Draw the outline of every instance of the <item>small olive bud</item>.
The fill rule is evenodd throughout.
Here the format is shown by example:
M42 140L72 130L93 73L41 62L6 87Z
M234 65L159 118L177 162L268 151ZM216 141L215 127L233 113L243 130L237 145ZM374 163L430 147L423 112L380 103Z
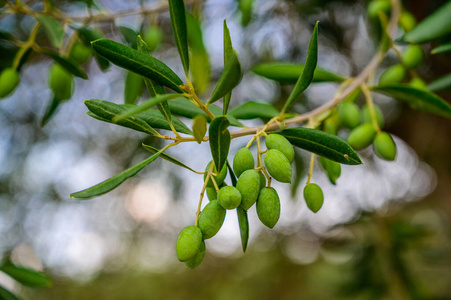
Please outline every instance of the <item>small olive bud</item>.
M60 65L56 63L51 66L49 74L49 85L54 94L57 99L61 101L70 99L72 95L73 91L74 80L73 79L73 75Z
M254 170L248 170L243 172L239 178L236 186L240 193L241 193L242 199L241 207L247 211L257 200L261 185L261 178L258 172Z
M18 84L20 80L19 74L16 69L12 68L6 68L1 72L0 77L0 98L3 98L9 95L14 91Z
M356 150L360 150L365 148L370 145L373 141L376 134L376 132L374 129L373 125L370 123L366 123L357 127L351 131L349 135L347 140L350 145Z
M242 173L247 170L255 168L254 167L254 158L250 150L246 148L243 148L238 151L234 157L233 162L233 168L235 175L239 178Z
M177 256L180 261L186 261L196 256L199 251L202 241L202 232L198 227L194 226L188 226L181 231L177 240L176 249Z
M376 136L374 140L374 150L377 155L383 159L390 161L391 161L395 160L397 151L396 144L395 144L391 135L386 132L381 132L376 135Z
M388 84L399 83L403 81L406 75L406 71L404 67L400 64L396 64L386 69L381 75L379 79L379 84L381 85Z
M200 248L197 254L192 258L186 261L185 260L185 265L190 268L193 269L200 265L205 255L206 248L204 240L203 242L202 240Z
M362 123L370 123L374 122L372 120L371 111L367 105L365 105L362 110ZM384 125L384 117L381 110L380 109L377 105L374 105L374 110L377 122L377 125L378 123L379 127L383 127Z
M242 196L239 190L236 188L232 186L226 186L222 188L221 188L218 193L218 200L220 205L225 209L234 209L240 205L242 200Z
M213 176L218 187L223 183L227 174L227 167L225 163L219 174L218 175L217 172L216 165L213 169L213 173L217 174L216 176ZM214 187L214 185L211 179L210 179L207 184L208 187ZM213 161L210 161L207 165L205 169L206 172L210 167ZM207 174L204 174L204 181L206 180Z
M284 154L287 158L291 165L294 159L294 149L292 145L284 136L277 134L271 134L266 137L265 141L267 149L274 149L278 150Z
M264 159L265 166L270 175L275 179L280 182L291 183L292 169L290 163L286 156L280 151L275 149L271 149L265 154Z
M206 205L202 211L199 216L198 225L201 231L202 231L203 239L208 239L212 237L217 234L221 227L224 221L226 213L226 210L219 204L218 200L213 200Z
M311 211L315 213L319 211L321 208L323 204L324 200L324 196L321 188L317 184L311 183L307 185L306 185L303 192L304 194L304 198L308 207Z
M402 61L405 66L411 69L413 69L419 66L422 62L424 58L424 54L423 49L421 46L417 45L411 45L407 46L402 55Z
M261 222L266 226L270 228L274 227L278 221L280 216L280 201L277 192L274 188L263 188L260 192L257 202L256 206L257 214Z
M356 104L352 103L345 102L341 104L340 104L338 108L338 111L341 123L344 126L351 129L359 125L360 123L360 110L358 106Z

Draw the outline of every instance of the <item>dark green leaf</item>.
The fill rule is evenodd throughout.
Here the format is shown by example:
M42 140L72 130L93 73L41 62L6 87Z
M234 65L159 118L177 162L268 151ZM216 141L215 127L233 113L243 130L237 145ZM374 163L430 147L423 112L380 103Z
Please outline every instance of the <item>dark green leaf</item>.
M89 79L85 71L77 66L75 63L70 60L66 58L61 57L58 53L53 51L49 49L41 48L40 53L41 53L48 56L53 59L53 60L59 64L69 72L75 76L85 79Z
M52 285L52 281L43 273L32 269L27 267L22 266L13 264L8 261L0 266L0 270L19 282L25 285L32 287L48 287Z
M302 73L304 69L304 65L300 64L285 63L277 62L271 63L264 63L257 65L252 68L252 71L258 75L262 76L269 79L277 81L283 84L293 84L297 82ZM324 69L319 67L315 69L313 80L312 82L342 82L346 79L340 75Z
M127 72L125 81L124 94L124 102L127 104L135 104L140 96L142 95L143 89L143 85L144 87L142 76L139 75L133 72Z
M391 85L384 85L373 87L372 90L385 94L399 100L401 100L409 104L412 108L449 118L451 118L451 105L441 98L433 93L428 91L420 90L410 86L399 84L395 84Z
M249 236L249 225L247 213L240 205L238 208L237 206L237 213L239 225L241 240L242 247L243 251L243 253L245 253L247 248Z
M60 103L57 98L53 95L48 104L46 108L46 110L41 121L41 127L45 126L55 113Z
M451 42L445 44L443 44L437 47L432 50L431 49L431 54L435 54L446 53L451 52Z
M408 43L422 44L436 39L451 33L451 2L448 2L426 18L412 30L404 35L401 40Z
M112 123L113 118L125 112L126 109L114 103L108 101L104 101L95 99L91 99L84 102L90 111L96 115ZM158 132L156 131L145 122L138 117L133 117L128 119L116 122L116 124L136 130L140 131L145 132L151 135L158 136Z
M294 170L295 170L291 185L291 193L292 199L295 199L295 197L298 191L298 189L301 183L303 178L305 178L305 174L306 172L304 162L304 160L297 150L295 149Z
M301 75L295 85L284 106L281 113L285 113L291 105L307 88L311 83L313 79L315 69L317 64L318 50L318 21L314 28L314 30L310 42L307 54L306 62L303 70Z
M229 116L230 115L238 119L246 120L260 118L266 118L270 119L278 115L279 115L279 111L275 107L268 103L264 102L252 101L248 101L232 108L229 112Z
M232 182L232 186L236 187L237 181L237 179L231 166L228 160L227 161L227 166L230 176Z
M0 299L3 300L21 300L11 292L2 286L0 284Z
M91 47L91 42L92 42L99 39L103 37L103 35L101 31L96 29L92 30L91 29L86 27L82 27L77 29L80 38L84 43L86 45L90 47ZM93 52L94 56L98 65L102 71L106 71L109 67L110 66L110 62L101 56L97 53Z
M207 121L206 117L202 115L197 115L193 120L193 126L192 124L193 130L193 134L196 140L199 144L202 142L204 137L206 133L207 127Z
M196 171L189 167L184 164L178 160L164 153L160 153L160 157L170 162L196 173ZM158 149L151 146L150 145L142 144L143 147L147 150L153 153L157 153L159 151Z
M177 94L168 94L166 95L159 95L152 98L146 101L141 104L130 109L128 109L116 116L112 119L112 122L116 123L125 119L129 118L150 108L164 101L170 100L179 97L179 95Z
M230 133L227 128L230 124L229 120L224 116L220 116L213 119L210 125L209 130L210 147L213 159L218 173L219 173L227 160L227 156L229 151L231 138Z
M129 46L135 49L137 48L137 39L138 33L134 30L128 27L122 26L120 26L118 27L122 36L126 43L128 43Z
M232 42L229 29L228 28L226 19L224 19L223 30L223 37L224 65L227 65L234 51L233 49ZM231 98L231 91L224 96L223 111L223 115L227 115L228 110Z
M38 21L42 26L47 36L52 44L55 48L59 48L61 46L64 36L64 32L62 24L56 20L49 16L43 15L36 15L36 18Z
M188 78L189 75L189 57L188 53L187 30L186 13L184 1L182 0L169 0L169 8L172 27L173 32L177 47L183 66L185 73Z
M428 90L432 91L433 92L446 91L450 91L451 89L451 73L449 73L437 79L432 82L427 86Z
M0 30L0 40L2 40L15 41L16 39L12 34L6 31L2 30Z
M98 196L102 195L114 189L127 179L135 175L140 171L146 166L154 161L165 149L163 149L158 152L145 160L122 172L96 185L84 190L74 193L69 196L72 198L83 199L87 199Z
M183 83L179 77L167 66L165 64L149 55L147 55L129 47L108 39L100 39L92 42L92 46L95 51L113 63L121 67L145 77L149 78L164 86L166 86L178 92L182 93L183 91L180 87Z
M357 165L362 163L358 155L347 142L340 138L322 131L308 128L293 128L274 132L282 135L289 140L292 145L314 153L340 163L350 165Z
M230 56L227 64L226 64L222 73L218 80L210 98L207 103L208 104L214 103L214 102L223 97L228 93L232 91L232 90L241 80L242 76L241 67L236 52L233 52Z

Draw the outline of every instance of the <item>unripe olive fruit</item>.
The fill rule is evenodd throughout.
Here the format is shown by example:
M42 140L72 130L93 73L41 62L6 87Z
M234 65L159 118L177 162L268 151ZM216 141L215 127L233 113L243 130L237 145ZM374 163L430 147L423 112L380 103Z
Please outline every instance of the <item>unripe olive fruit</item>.
M244 171L255 168L254 167L254 158L251 152L248 148L243 148L238 151L234 157L233 162L233 169L236 176L239 177Z
M186 261L190 259L195 257L199 251L202 241L202 232L198 227L194 226L188 226L183 229L180 233L177 240L176 249L177 256L180 261Z
M267 170L271 176L275 179L280 182L290 183L292 175L292 169L290 163L287 158L283 153L278 150L274 149L270 149L264 156L264 163Z
M213 169L213 173L217 174L216 176L213 176L218 187L223 183L227 174L227 167L225 163L223 167L218 175L217 172L216 165ZM207 184L208 187L214 187L214 185L211 179L210 178ZM205 169L207 171L210 167L213 161L210 161L207 165ZM207 174L204 174L204 181L206 180Z
M210 201L215 200L217 200L217 192L215 188L216 187L207 187L206 189L206 193L208 198ZM227 186L228 185L224 182L218 187L219 189L225 186Z
M274 227L279 219L280 215L280 201L277 192L274 188L263 188L260 192L257 202L256 206L257 214L261 222L266 226L270 228Z
M82 43L80 42L76 42L73 46L68 57L78 64L82 64L86 62L90 57L92 53L90 48L89 48Z
M405 32L408 32L412 30L416 25L416 20L414 16L409 12L405 11L403 11L400 16L398 22Z
M330 160L321 156L319 156L319 160L322 167L326 172L328 176L329 180L332 184L336 184L336 180L340 177L341 173L341 167L340 163Z
M376 136L374 140L374 145L373 143L375 153L381 158L389 161L393 161L396 157L397 149L395 144L391 135L386 132L381 132L376 135Z
M338 108L338 112L340 119L342 125L348 128L353 128L359 125L360 123L360 111L359 107L355 104L353 103L345 102L341 104L340 104Z
M391 4L389 0L373 0L368 4L367 11L368 16L372 19L378 19L378 17L379 11L385 14L391 13L390 12L391 8Z
M424 58L424 53L422 47L418 45L410 45L405 48L405 49L402 55L402 61L405 66L411 69L415 68L421 64Z
M350 145L356 150L360 150L365 148L370 145L373 141L376 134L376 132L372 124L370 123L366 123L357 127L351 131L349 135L347 140Z
M236 186L240 193L241 193L242 199L241 207L247 211L257 200L261 185L261 178L258 172L254 170L248 170L243 172L239 178Z
M49 73L49 85L55 96L57 98L60 100L67 100L71 98L73 91L73 87L74 83L73 79L73 75L70 73L59 64L56 63L51 66Z
M372 120L371 112L370 108L366 105L362 108L362 123L370 123L374 122ZM383 127L384 125L384 117L381 110L380 109L377 105L373 105L377 122L377 125L378 123L379 127Z
M260 190L264 188L265 186L266 188L266 177L262 172L258 172L258 173L260 177Z
M387 84L399 83L403 81L406 75L406 71L404 67L400 64L396 64L386 69L381 75L379 79L379 83L380 85Z
M213 200L206 205L202 211L199 216L198 222L198 226L202 232L203 239L208 239L212 237L217 234L221 227L224 221L226 213L226 210L219 204L218 200Z
M0 98L3 98L7 96L13 92L17 86L20 80L19 74L16 69L12 68L6 68L1 72L0 77Z
M317 184L311 183L307 185L306 185L303 192L304 194L304 198L308 207L311 211L315 213L319 211L323 204L324 200L324 196L321 188Z
M202 240L200 248L197 254L192 258L186 261L185 260L185 265L190 268L193 269L200 265L205 255L206 248L204 240L203 242Z
M291 165L294 159L294 149L292 145L284 136L277 134L271 134L266 137L265 141L267 149L274 149L278 150L284 154L287 158Z
M242 13L241 18L241 23L243 26L247 26L249 23L251 19L252 13L252 6L254 1L252 0L239 0L239 5L241 13Z
M222 188L221 188L218 193L218 200L220 205L225 209L234 209L240 205L242 200L242 196L239 190L236 188L232 186L226 186Z
M417 77L415 77L409 82L409 86L410 86L417 89L426 91L428 90L427 85L421 78Z
M163 33L160 27L156 26L151 26L145 30L142 37L144 42L147 44L148 48L149 51L152 52L158 48L161 44L163 40Z

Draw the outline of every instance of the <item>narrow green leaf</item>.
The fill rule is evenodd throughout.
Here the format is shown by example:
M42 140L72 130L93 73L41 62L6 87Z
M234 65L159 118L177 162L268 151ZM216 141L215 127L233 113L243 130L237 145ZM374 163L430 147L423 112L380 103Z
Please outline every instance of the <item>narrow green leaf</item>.
M229 120L224 116L220 116L213 119L210 125L209 130L210 147L212 155L217 171L220 172L226 161L227 157L229 151L231 138L230 133L227 128L230 124Z
M226 162L230 177L231 178L232 186L236 187L237 181L236 175L234 173L233 169L230 164L228 160Z
M114 103L108 101L104 101L95 99L91 99L84 102L87 107L91 112L100 117L107 120L107 121L112 122L113 118L125 112L127 110L122 107ZM140 118L133 117L128 119L116 122L116 124L136 130L140 131L145 132L151 135L158 136L158 132L156 131Z
M229 112L229 116L230 115L238 119L246 120L260 118L266 118L270 119L278 115L279 115L279 111L275 107L270 104L265 102L255 101L248 101L232 108Z
M140 75L151 79L162 85L170 88L177 92L183 93L183 91L180 87L183 83L179 77L167 66L162 62L150 56L124 45L108 39L100 39L92 42L92 46L95 51L113 63L121 67L134 72Z
M357 165L362 163L358 155L346 141L338 137L319 130L307 128L293 128L274 132L282 135L289 140L291 144L295 146L340 163L350 165Z
M164 101L170 100L173 99L177 98L180 96L177 94L168 94L166 95L159 95L152 98L146 101L141 104L130 109L126 110L113 118L111 121L115 123L131 117L148 109Z
M449 73L439 78L428 84L427 89L433 92L446 91L450 91L451 89L451 73Z
M139 75L133 72L128 71L126 75L124 89L124 102L127 104L135 104L140 96L142 96L144 83L143 82L142 76Z
M19 282L27 286L34 287L48 287L52 285L52 281L43 273L24 266L16 265L8 261L0 265L0 270Z
M401 40L408 43L422 44L436 39L451 33L451 2L448 2L426 18L412 30L404 35Z
M193 120L193 124L192 126L193 130L193 134L196 140L199 144L202 142L204 137L206 133L207 127L207 121L206 117L202 115L197 115Z
M87 189L74 193L69 196L72 198L83 199L87 199L102 195L116 188L127 179L135 175L145 167L151 163L158 158L158 156L165 150L164 148L155 154L141 162L126 170L98 184Z
M245 253L247 248L249 236L249 225L247 212L240 206L236 208L237 212L238 220L239 225L241 241L243 252L244 253Z
M172 28L177 47L183 66L185 73L188 78L189 75L189 57L188 52L187 31L186 12L185 5L183 0L169 0L169 8Z
M307 54L306 62L303 70L301 75L295 85L284 106L281 113L285 113L286 111L291 105L307 88L311 83L313 79L315 69L317 64L318 50L318 21L314 28L314 30L310 42Z
M77 66L75 63L70 60L66 58L61 57L58 53L53 51L49 49L41 48L40 53L50 57L51 58L56 62L59 64L69 72L75 76L79 77L83 79L88 79L88 77L85 71Z
M82 27L77 29L80 38L86 46L92 47L91 46L91 42L92 42L99 39L103 37L103 33L100 30L94 29L93 30L87 27ZM99 53L94 52L93 54L98 65L102 71L106 71L109 67L110 66L110 62L98 54Z
M225 66L223 71L214 89L210 98L207 103L208 104L214 103L214 102L223 97L228 93L231 92L234 87L241 81L242 75L240 63L236 52L233 52L231 56L229 57L228 62Z
M302 157L299 153L299 151L295 151L294 166L293 170L295 171L292 180L290 188L291 192L292 199L296 199L295 196L296 196L299 189L298 189L302 181L305 177L306 173L306 167L304 163L304 159Z
M173 157L164 153L160 153L160 157L170 162L196 173L196 171L186 165ZM153 153L157 153L159 151L158 149L151 146L150 145L142 144L143 147L147 150Z
M446 53L451 52L451 42L445 44L443 44L431 50L431 54L435 54Z
M44 113L43 117L41 121L41 127L45 126L48 122L54 115L60 103L57 98L53 95L48 104Z
M384 85L373 87L372 90L392 97L398 100L404 101L409 104L412 108L420 110L426 112L449 118L451 118L451 105L441 98L433 93L424 90L420 90L410 86L399 84L394 84L390 85Z
M11 292L2 286L0 284L0 299L5 300L21 300Z
M223 35L224 61L224 65L227 65L234 51L233 49L232 42L229 29L228 28L226 19L224 19L223 30ZM231 91L224 96L223 109L223 115L227 115L228 110L231 98Z
M326 173L328 177L330 182L335 185L336 184L336 180L340 177L341 173L341 165L338 163L330 160L321 156L319 156L319 161L321 166Z
M278 62L272 62L270 63L265 63L259 64L253 67L252 72L263 77L276 81L282 84L293 84L297 82L301 75L304 69L304 64L298 64ZM317 67L315 70L312 82L314 83L323 82L342 82L346 79L342 76L333 72L320 67Z
M64 30L62 24L56 20L49 16L43 15L36 15L36 18L38 21L42 26L47 36L52 44L55 48L60 48L64 37Z

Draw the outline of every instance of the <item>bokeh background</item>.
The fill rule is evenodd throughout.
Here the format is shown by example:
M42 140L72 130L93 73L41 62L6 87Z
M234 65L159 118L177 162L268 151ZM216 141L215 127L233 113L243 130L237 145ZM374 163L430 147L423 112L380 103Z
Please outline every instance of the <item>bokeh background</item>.
M52 62L41 56L32 56L21 72L21 83L14 95L0 102L0 255L10 256L14 262L45 271L53 280L53 287L46 289L25 288L1 273L0 282L26 299L389 299L451 299L451 120L415 111L391 99L377 95L374 100L382 107L386 120L386 130L393 134L398 148L398 156L394 162L386 162L376 157L370 148L360 152L364 166L342 166L342 174L334 187L319 168L315 168L312 180L323 187L326 202L317 215L309 211L303 200L302 188L306 181L308 152L298 150L295 169L297 184L291 185L274 183L282 202L281 219L272 231L260 224L253 207L249 212L250 238L247 254L242 254L237 219L234 211L229 212L219 234L206 242L207 254L201 266L192 271L176 260L175 247L177 235L183 227L193 224L203 177L159 159L107 195L84 201L69 198L70 193L86 188L114 175L149 156L141 146L142 141L160 148L164 144L144 134L97 121L87 116L83 100L92 98L123 103L125 71L115 66L103 74L93 60L84 66L90 77L89 82L77 78L75 92L71 100L61 105L55 117L43 128L39 124L51 94L47 83L48 69ZM233 92L231 106L247 100L267 101L279 107L292 88L259 77L248 70L254 65L266 61L304 62L313 25L320 19L319 65L347 76L356 75L372 57L375 47L371 26L366 17L367 1L295 1L255 0L252 21L243 28L237 1L212 0L197 3L193 6L202 13L204 43L210 56L212 79L217 79L223 67L222 36L223 19L227 18L234 46L237 50L245 73L242 82ZM152 20L165 31L163 45L153 54L183 77L183 72L171 32L169 13L163 10L147 16L137 14L97 24L109 38L123 42L116 26L127 26L138 31ZM186 143L167 151L197 171L203 170L210 159L209 144ZM294 108L298 112L307 111L331 99L337 84L313 84ZM427 83L451 70L450 55L427 55L427 59L418 71ZM34 21L30 16L0 16L0 29L9 31L24 41ZM107 14L159 4L153 1L98 0L98 4ZM447 1L403 1L404 6L420 20ZM55 1L60 9L72 15L87 15L86 6L79 2ZM229 158L248 141L248 137L233 140ZM1 45L3 66L9 61L10 49ZM379 71L397 60L391 51ZM38 9L41 3L30 0L27 4ZM45 45L47 39L41 33L37 40ZM245 124L250 126L262 124L254 120ZM451 94L441 93L448 102ZM433 45L426 44L426 54Z

